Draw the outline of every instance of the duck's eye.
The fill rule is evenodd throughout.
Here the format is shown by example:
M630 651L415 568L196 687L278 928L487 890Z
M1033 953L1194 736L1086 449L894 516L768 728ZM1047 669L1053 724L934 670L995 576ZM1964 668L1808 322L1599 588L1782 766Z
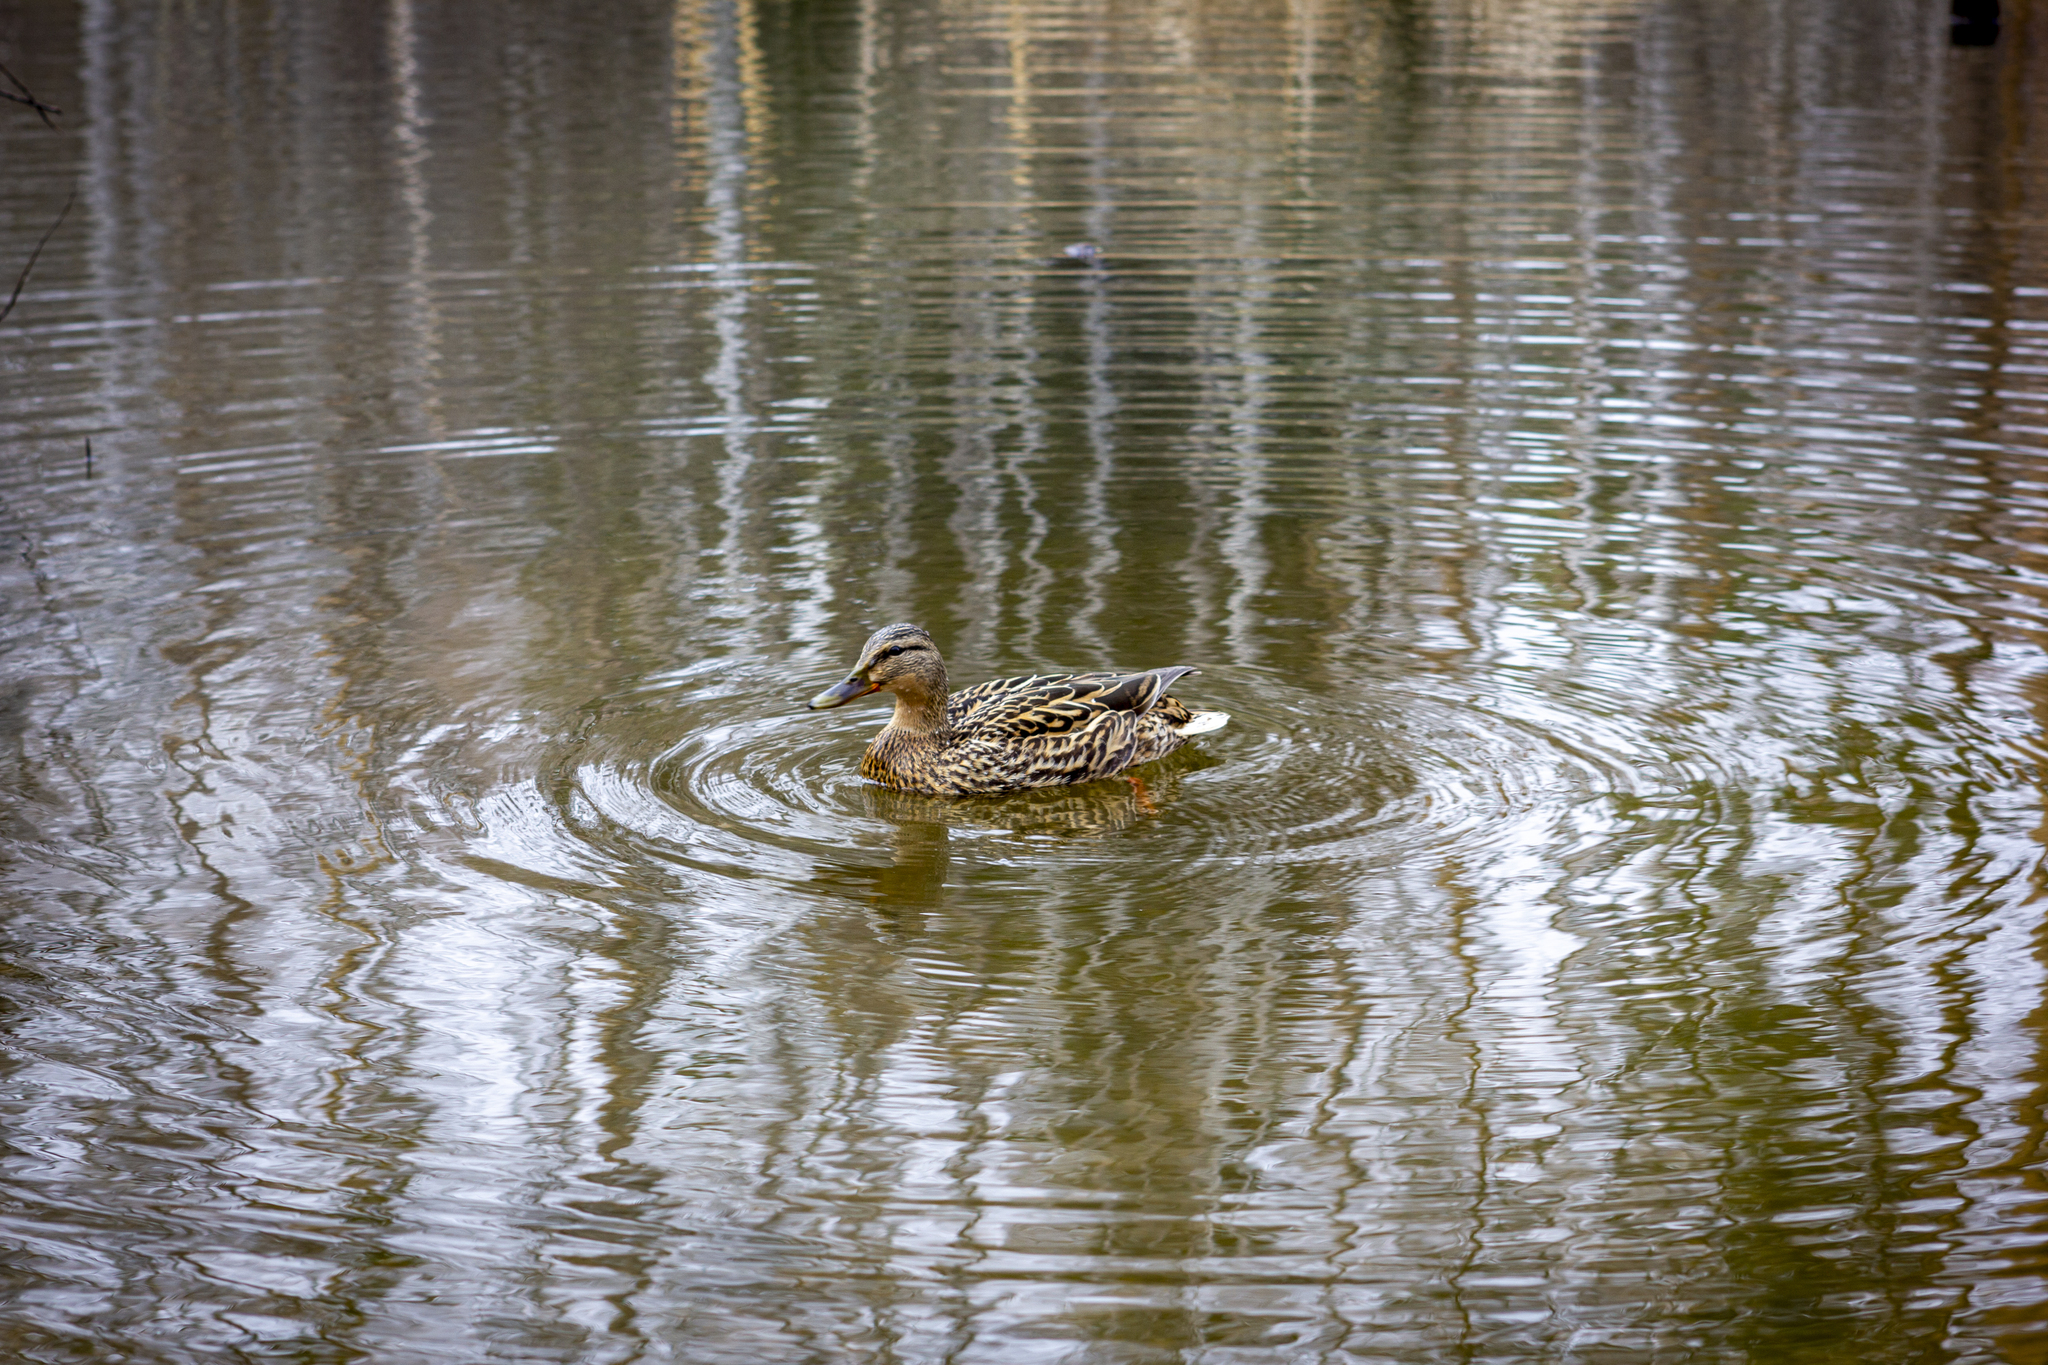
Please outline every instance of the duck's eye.
M900 645L893 645L886 652L888 656L893 657L900 656L904 651L904 647Z

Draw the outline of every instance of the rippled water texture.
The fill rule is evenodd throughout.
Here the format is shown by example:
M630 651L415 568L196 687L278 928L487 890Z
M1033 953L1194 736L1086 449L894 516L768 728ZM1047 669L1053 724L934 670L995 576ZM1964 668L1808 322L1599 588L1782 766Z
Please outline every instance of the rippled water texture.
M0 103L0 288L76 194L0 332L0 1141L0 1357L8 1361L1079 1365L1491 1361L2048 1361L2043 725L2048 699L2048 13L2009 2L1996 44L1952 46L1946 0L1325 0L1209 5L1045 0L316 5L33 0L0 11L0 61L60 115ZM1020 671L1196 664L1179 695L1235 720L1128 781L961 802L879 792L856 769L881 707L804 712L878 624L930 627L959 683Z

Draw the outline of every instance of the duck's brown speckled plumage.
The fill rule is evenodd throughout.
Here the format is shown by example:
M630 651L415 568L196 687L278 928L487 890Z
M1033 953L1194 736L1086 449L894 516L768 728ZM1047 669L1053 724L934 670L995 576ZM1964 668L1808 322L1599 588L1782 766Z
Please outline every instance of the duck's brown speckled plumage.
M896 707L889 724L871 743L860 766L863 776L890 788L943 795L978 795L1077 783L1109 776L1174 751L1192 734L1220 727L1227 718L1216 712L1193 712L1167 690L1194 668L1178 666L1141 672L1044 675L994 680L949 695L943 661L929 635L919 627L899 622L870 637L849 680L812 699L811 707L830 707L881 689L893 692Z

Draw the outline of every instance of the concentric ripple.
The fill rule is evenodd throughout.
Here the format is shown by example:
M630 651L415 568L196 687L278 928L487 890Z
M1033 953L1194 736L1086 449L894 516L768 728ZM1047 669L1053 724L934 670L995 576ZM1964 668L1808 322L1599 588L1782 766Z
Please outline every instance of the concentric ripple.
M1232 713L1231 726L1127 775L1071 787L984 798L942 798L884 791L858 776L859 756L886 714L878 705L824 713L762 709L762 700L788 691L783 678L723 675L715 690L684 678L649 696L565 754L558 791L575 793L600 819L563 821L619 857L647 857L729 878L806 881L821 863L889 862L907 826L939 826L953 839L973 841L978 864L1163 862L1194 870L1213 863L1327 864L1343 874L1419 856L1478 852L1546 830L1582 829L1589 803L1684 803L1687 792L1729 781L1726 760L1710 758L1712 734L1648 744L1626 720L1516 692L1481 701L1434 694L1430 677L1358 686L1340 702L1305 691L1267 670L1223 667L1204 675L1203 701Z

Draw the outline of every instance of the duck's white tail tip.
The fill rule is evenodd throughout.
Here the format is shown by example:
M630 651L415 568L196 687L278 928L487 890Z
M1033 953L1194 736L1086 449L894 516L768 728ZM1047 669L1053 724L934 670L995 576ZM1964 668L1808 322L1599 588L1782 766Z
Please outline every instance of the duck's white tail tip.
M1194 736L1223 728L1231 719L1227 713L1209 711L1193 712L1189 721L1180 727L1179 733L1184 736Z

